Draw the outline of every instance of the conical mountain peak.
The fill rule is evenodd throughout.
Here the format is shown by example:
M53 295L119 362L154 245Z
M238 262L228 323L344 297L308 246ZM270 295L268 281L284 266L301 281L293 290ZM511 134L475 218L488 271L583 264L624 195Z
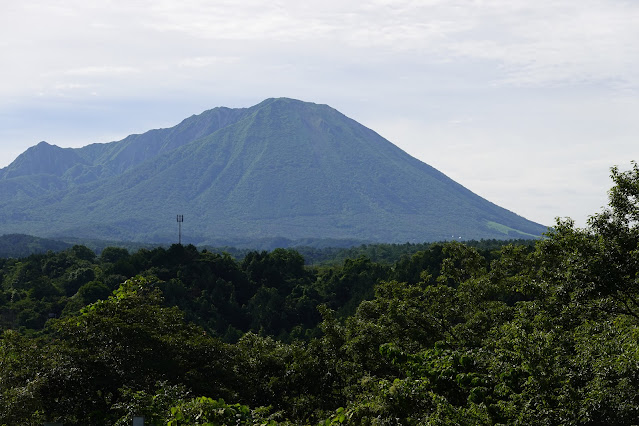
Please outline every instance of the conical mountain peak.
M468 239L530 237L540 235L545 229L483 199L428 165L410 156L373 131L328 106L286 98L270 98L250 108L215 108L190 117L171 128L154 130L107 144L96 144L72 151L78 162L66 165L64 185L56 185L57 194L32 192L28 204L4 202L0 208L8 217L20 217L20 213L30 209L29 227L42 236L70 235L110 239L126 233L129 239L152 241L170 240L169 220L179 211L188 219L196 242L231 241L235 238L335 238L393 242L440 240L456 236ZM4 226L14 232L23 231L26 224L17 220ZM37 217L51 217L51 212L62 220L54 226ZM4 184L11 183L15 195L16 181L5 177Z

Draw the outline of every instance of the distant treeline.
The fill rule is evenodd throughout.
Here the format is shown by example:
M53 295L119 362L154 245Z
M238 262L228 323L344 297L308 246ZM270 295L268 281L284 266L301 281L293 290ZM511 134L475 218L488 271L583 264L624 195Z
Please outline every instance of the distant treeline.
M403 255L410 255L428 248L432 243L405 243L401 244L367 243L352 241L309 239L302 241L295 241L282 239L255 240L252 247L249 240L243 241L238 247L232 245L210 246L200 246L198 249L220 254L226 253L237 260L241 260L249 253L253 251L273 250L280 247L285 248L292 248L303 256L307 265L332 265L342 262L346 259L352 259L362 256L366 256L375 262L394 263ZM158 247L169 248L169 244L164 245L147 243L119 241L90 240L74 238L66 238L59 240L37 237L21 234L0 235L0 258L20 258L27 257L33 254L43 254L49 251L58 252L68 249L75 245L84 246L90 249L99 255L104 249L116 247L125 249L130 252L135 252L141 249L151 250ZM509 244L534 246L534 239L501 240L493 239L478 240L464 241L465 244L481 250L494 250ZM275 245L278 241L283 245Z
M26 257L32 254L43 253L49 251L58 252L69 248L73 245L61 241L36 237L22 234L8 234L0 236L0 258L17 258Z
M98 257L90 248L79 245L57 252L51 251L22 258L0 259L0 327L35 331L43 329L48 319L77 314L84 306L106 298L126 280L138 276L149 277L163 293L166 305L180 307L188 319L204 328L207 332L232 342L248 331L277 337L284 342L299 338L307 339L319 333L318 324L322 320L316 307L323 304L336 311L342 318L352 314L361 301L373 298L375 285L380 281L395 280L413 283L420 281L420 275L408 272L417 269L430 271L435 279L439 276L444 247L455 243L365 245L347 249L301 249L318 266L308 267L301 252L291 249L277 249L270 251L233 250L233 255L223 251L216 253L190 245L173 245L168 248L141 249L134 253L120 247L106 247ZM467 247L476 246L485 259L486 267L506 242L497 240L471 242ZM532 251L533 245L529 240L514 241Z

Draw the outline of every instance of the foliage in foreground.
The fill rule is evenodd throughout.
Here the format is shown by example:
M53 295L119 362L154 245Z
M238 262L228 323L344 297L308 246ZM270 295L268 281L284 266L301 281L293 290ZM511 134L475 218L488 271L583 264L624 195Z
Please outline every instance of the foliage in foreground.
M508 246L490 255L460 243L439 244L387 267L360 257L334 269L308 270L292 251L253 254L239 270L228 258L205 254L198 273L187 258L198 253L174 250L141 274L120 284L113 293L45 322L41 332L5 330L0 341L0 424L40 424L45 420L76 424L128 424L133 415L144 415L148 423L179 425L212 424L313 424L394 425L449 424L632 425L639 417L639 170L636 164L626 173L613 168L609 209L592 217L586 229L576 228L570 220L561 221L533 250L523 246ZM187 290L195 300L205 291L235 302L240 311L217 311L208 328L193 323L184 316L198 305L207 313L207 305L172 304L170 300L183 301L180 284L198 282ZM39 293L43 301L60 283L52 272L48 288L37 273L32 281L17 279L31 269L14 270L2 279L5 295L10 283L22 283L13 292ZM242 312L260 313L246 316L248 330L224 342L214 323L242 316ZM225 275L207 274L207 262L225 266ZM86 297L70 287L68 297ZM170 276L174 267L181 273L175 279ZM317 311L318 320L303 315Z

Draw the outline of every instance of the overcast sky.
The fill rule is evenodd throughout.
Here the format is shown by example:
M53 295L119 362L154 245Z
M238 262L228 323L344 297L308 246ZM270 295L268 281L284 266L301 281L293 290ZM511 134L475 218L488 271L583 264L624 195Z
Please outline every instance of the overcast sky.
M639 160L639 0L531 0L312 1L92 0L0 0L0 167L5 167L26 149L42 140L65 148L122 139L129 134L174 125L189 116L217 106L249 107L268 97L289 97L331 106L377 132L412 155L429 164L485 198L536 222L552 226L555 217L572 217L580 227L606 204L610 166L629 169L631 160Z

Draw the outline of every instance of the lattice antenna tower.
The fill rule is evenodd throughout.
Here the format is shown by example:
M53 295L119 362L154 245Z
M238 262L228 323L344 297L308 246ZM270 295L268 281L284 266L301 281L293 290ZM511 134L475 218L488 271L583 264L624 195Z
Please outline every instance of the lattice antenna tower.
M179 243L181 246L182 230L181 232L182 226L183 221L184 223L184 216L182 215L177 215L177 220L179 232Z

